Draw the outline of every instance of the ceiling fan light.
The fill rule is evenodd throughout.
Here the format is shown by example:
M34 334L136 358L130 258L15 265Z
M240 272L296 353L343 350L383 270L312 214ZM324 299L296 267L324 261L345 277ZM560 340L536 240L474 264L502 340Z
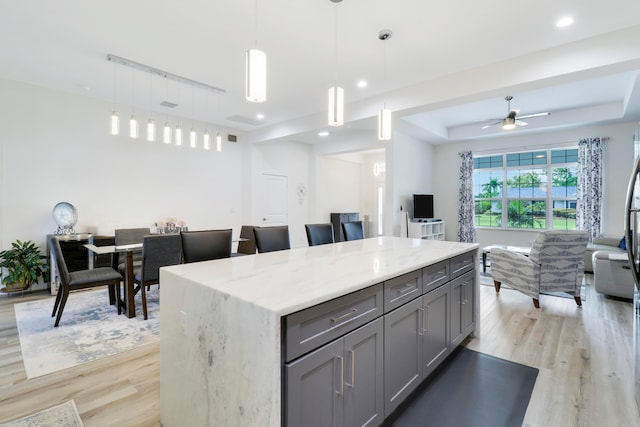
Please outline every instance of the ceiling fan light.
M515 128L516 127L515 118L511 117L506 117L502 122L502 128L505 130L511 130Z

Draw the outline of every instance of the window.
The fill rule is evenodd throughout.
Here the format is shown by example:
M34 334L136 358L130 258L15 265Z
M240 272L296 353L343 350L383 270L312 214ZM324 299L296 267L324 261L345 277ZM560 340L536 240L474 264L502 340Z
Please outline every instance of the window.
M575 225L577 177L576 177L578 153L576 149L551 150L516 153L478 157L474 158L474 192L475 226L480 227L490 227L512 229L575 229Z

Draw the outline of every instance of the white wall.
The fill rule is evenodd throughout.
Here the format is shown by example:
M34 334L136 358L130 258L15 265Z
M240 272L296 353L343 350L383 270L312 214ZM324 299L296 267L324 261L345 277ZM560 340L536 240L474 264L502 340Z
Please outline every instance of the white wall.
M592 126L571 130L527 136L517 136L491 141L472 141L439 145L434 147L434 187L436 206L436 215L446 220L446 240L457 240L458 153L470 149L476 154L500 153L572 146L576 146L579 139L589 137L610 137L604 144L604 165L603 184L604 190L602 220L602 233L622 237L626 189L632 166L633 156L633 136L637 122L604 126ZM526 246L530 245L537 232L530 231L477 229L477 239L481 246L497 243Z
M238 137L238 144L225 142L222 152L148 142L144 139L133 140L124 136L108 135L108 120L112 105L85 97L53 91L0 79L0 92L3 98L0 115L3 119L0 127L1 159L0 181L2 185L0 196L0 247L7 248L14 239L33 240L44 249L46 236L57 229L50 213L55 204L61 201L71 202L77 209L79 218L76 230L112 235L115 228L147 226L152 227L154 222L172 216L185 220L190 229L219 228L233 227L237 235L248 211L243 196L251 184L243 172L248 151L241 132L233 131ZM146 117L145 112L137 111L139 118ZM202 130L202 123L195 126Z
M434 154L432 144L395 132L392 141L386 152L387 177L386 188L392 191L386 191L388 195L386 209L387 213L391 212L392 215L387 215L385 227L385 235L400 236L400 206L411 214L413 194L430 194L434 191L433 182ZM439 202L434 195L434 213L438 218L441 214L438 206Z

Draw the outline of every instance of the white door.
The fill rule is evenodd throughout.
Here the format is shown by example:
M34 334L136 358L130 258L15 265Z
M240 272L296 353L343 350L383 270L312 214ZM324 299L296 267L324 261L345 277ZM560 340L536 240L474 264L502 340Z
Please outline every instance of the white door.
M267 174L263 174L262 183L262 226L288 225L288 202L287 195L288 179L286 176Z

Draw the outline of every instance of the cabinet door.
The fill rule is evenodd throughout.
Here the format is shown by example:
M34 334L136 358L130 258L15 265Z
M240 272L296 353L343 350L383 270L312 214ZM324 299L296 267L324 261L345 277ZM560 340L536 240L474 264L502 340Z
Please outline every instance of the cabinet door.
M344 337L344 358L345 362L344 399L345 426L364 426L371 427L380 425L384 419L383 372L383 319L379 318Z
M418 298L384 316L384 373L385 417L389 415L418 385L423 378L421 369L422 363L422 341L423 315L422 298Z
M345 364L343 356L344 339L338 339L303 357L285 366L286 400L286 426L290 427L305 426L343 426L344 419L343 406L344 382L343 384Z
M428 293L423 296L424 313L423 348L423 375L427 376L447 357L450 352L450 295L450 285L446 284Z
M451 335L452 347L459 345L473 330L475 326L474 297L475 299L475 271L471 271L456 279L451 282Z

